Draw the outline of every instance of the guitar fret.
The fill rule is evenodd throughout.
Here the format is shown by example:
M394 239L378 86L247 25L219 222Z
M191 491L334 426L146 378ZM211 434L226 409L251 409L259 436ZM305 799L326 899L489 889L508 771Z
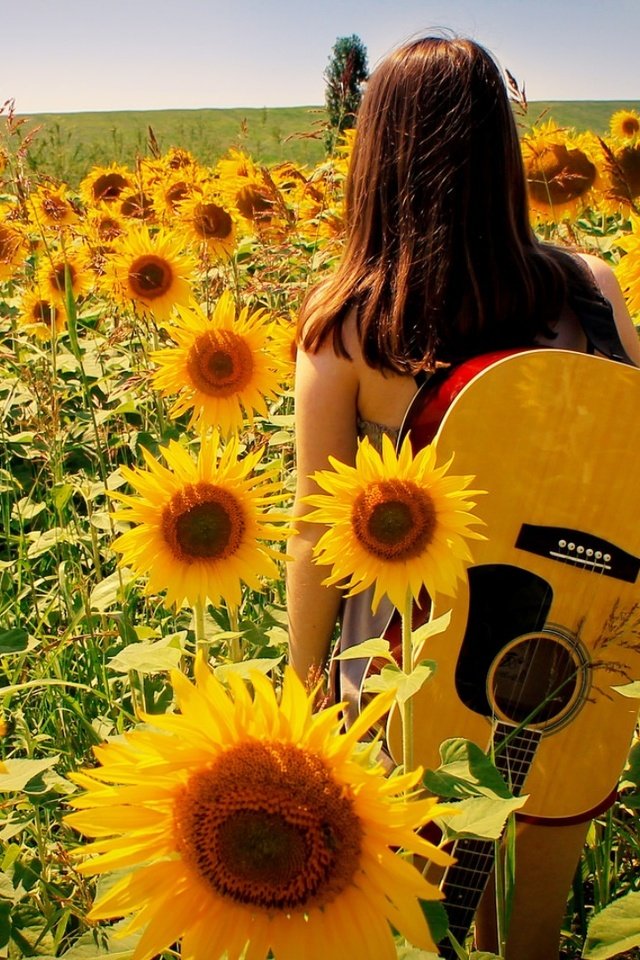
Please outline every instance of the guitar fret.
M513 733L514 728L503 722L499 721L496 725L494 736L495 750L495 763L497 768L510 784L512 791L515 795L519 794L524 784L532 760L540 740L541 734L538 730L524 730Z
M454 876L467 874L471 876L481 876L488 865L490 870L493 864L493 856L486 856L486 863L480 863L480 860L476 867L459 866L453 867Z
M459 942L463 942L472 923L478 905L487 883L494 861L494 845L492 841L469 838L461 838L455 843L453 852L458 861L447 870L441 887L445 896L445 908L448 914L450 930ZM514 795L518 795L524 784L542 734L536 730L524 730L514 733L514 727L499 720L495 726L493 740L495 755L494 760L496 767L509 784ZM447 941L439 945L440 955L447 960L456 960L455 951Z

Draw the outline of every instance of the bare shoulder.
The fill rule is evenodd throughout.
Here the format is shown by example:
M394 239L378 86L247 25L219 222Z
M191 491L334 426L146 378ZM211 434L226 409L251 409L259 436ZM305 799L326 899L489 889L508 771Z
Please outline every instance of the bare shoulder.
M619 292L620 290L614 271L604 260L597 256L591 254L579 253L578 255L588 266L603 294L610 300L609 292Z
M638 338L638 333L629 314L623 294L614 271L607 263L598 257L583 253L579 255L590 269L602 293L609 301L612 307L615 321L619 335L628 354L635 363L640 367L640 342Z

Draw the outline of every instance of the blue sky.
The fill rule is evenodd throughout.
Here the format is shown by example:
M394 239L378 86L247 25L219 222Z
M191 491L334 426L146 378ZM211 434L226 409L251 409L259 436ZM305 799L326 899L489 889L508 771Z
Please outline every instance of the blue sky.
M13 96L19 113L89 110L311 105L324 102L323 72L336 37L356 33L367 47L371 67L392 48L407 38L445 28L479 40L524 84L530 99L640 99L638 44L640 36L640 0L352 0L175 0L3 0L0 103Z

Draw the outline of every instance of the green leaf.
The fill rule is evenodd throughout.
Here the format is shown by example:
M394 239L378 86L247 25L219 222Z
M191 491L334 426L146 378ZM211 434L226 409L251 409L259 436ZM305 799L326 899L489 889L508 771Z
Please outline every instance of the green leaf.
M587 938L583 954L584 960L603 960L640 946L640 892L630 891L629 893L607 905L603 910L593 916L588 926Z
M429 901L422 900L420 903L423 913L427 921L432 938L436 944L443 940L447 933L449 926L449 919L444 904L440 901L433 900Z
M257 671L267 674L282 661L283 656L273 658L255 658L233 663L226 663L217 665L214 669L214 674L220 681L224 682L230 673L236 674L243 679L250 679L251 673Z
M526 802L527 796L508 799L493 797L476 796L459 801L451 806L455 809L450 813L444 814L438 817L438 822L444 824L447 829L447 835L454 836L476 836L485 839L497 840L501 835L508 817L514 811L521 808Z
M98 583L91 592L89 600L91 609L94 609L100 612L104 612L121 598L122 590L134 577L133 573L129 568L123 567Z
M0 948L6 947L11 937L12 921L11 923L12 903L7 900L0 900Z
M368 639L359 644L349 648L338 655L334 659L339 660L368 659L378 657L382 658L395 665L395 661L390 651L390 642L380 637Z
M293 433L286 430L279 430L269 436L269 446L273 447L292 442L293 438Z
M139 931L124 937L119 932L119 928L123 927L129 920L124 920L108 928L102 927L100 931L101 935L107 934L109 938L107 946L97 945L94 932L88 931L80 937L72 947L61 956L61 960L97 960L107 957L113 960L130 960L141 937L143 931Z
M640 790L640 740L633 745L630 751L626 766L625 767L620 784L620 787L634 786Z
M25 521L32 520L47 508L46 502L32 502L29 497L23 497L13 505L11 513L13 519Z
M21 652L27 649L29 637L27 631L21 628L14 628L0 633L0 656Z
M443 742L440 748L442 764L436 771L426 771L423 782L429 791L441 797L457 798L481 795L510 799L512 794L502 776L488 756L474 742L459 738L453 738Z
M398 960L437 960L439 955L431 952L424 951L418 948L407 945L400 945L396 947Z
M640 681L634 681L623 685L613 686L610 688L623 696L635 699L640 698Z
M451 618L451 611L448 611L439 617L424 624L412 633L411 639L415 657L419 656L420 649L429 638L444 632L448 629Z
M0 792L14 792L23 791L28 783L43 772L55 765L59 758L59 754L51 758L41 760L19 759L6 760L7 773L0 773Z
M182 648L176 644L175 635L170 638L162 638L154 643L131 643L109 661L109 667L120 673L128 673L133 670L143 674L154 674L167 672L178 667L182 656Z
M53 486L51 495L54 505L58 510L62 510L73 494L73 486L69 483L57 483Z
M364 691L376 693L395 689L397 702L402 705L419 691L423 685L435 672L435 662L425 662L415 667L411 674L406 674L395 664L385 666L380 673L367 678L364 684Z
M60 544L66 542L72 542L77 539L72 535L68 529L61 527L53 527L43 531L28 535L28 539L32 541L27 551L27 555L30 559L34 559L55 548Z

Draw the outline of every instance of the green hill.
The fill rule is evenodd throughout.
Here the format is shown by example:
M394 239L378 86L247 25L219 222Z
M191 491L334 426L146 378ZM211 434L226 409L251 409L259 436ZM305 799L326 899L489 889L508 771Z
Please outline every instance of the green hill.
M51 175L75 186L93 165L107 165L114 162L132 166L136 156L148 154L149 127L163 152L174 145L189 149L202 163L211 164L232 146L241 147L257 160L269 165L286 159L312 167L324 157L322 129L326 114L323 107L304 106L288 108L254 108L97 112L31 115L21 129L23 134L39 128L29 149L28 159L31 170ZM553 117L560 125L606 133L611 113L624 108L640 109L640 103L633 101L552 101L530 103L526 118L519 119L523 126Z
M527 119L529 124L534 124L552 118L561 126L575 127L579 131L590 130L602 136L608 132L610 116L615 112L624 109L631 109L640 112L640 101L540 101L528 103Z
M313 166L324 156L322 127L325 117L324 107L303 107L289 108L256 108L100 112L31 115L21 129L27 132L39 127L29 151L29 162L32 169L51 175L75 185L92 166L119 163L132 166L136 157L148 154L149 128L163 152L174 146L187 148L203 163L212 164L232 146L239 147L266 165L286 160Z

